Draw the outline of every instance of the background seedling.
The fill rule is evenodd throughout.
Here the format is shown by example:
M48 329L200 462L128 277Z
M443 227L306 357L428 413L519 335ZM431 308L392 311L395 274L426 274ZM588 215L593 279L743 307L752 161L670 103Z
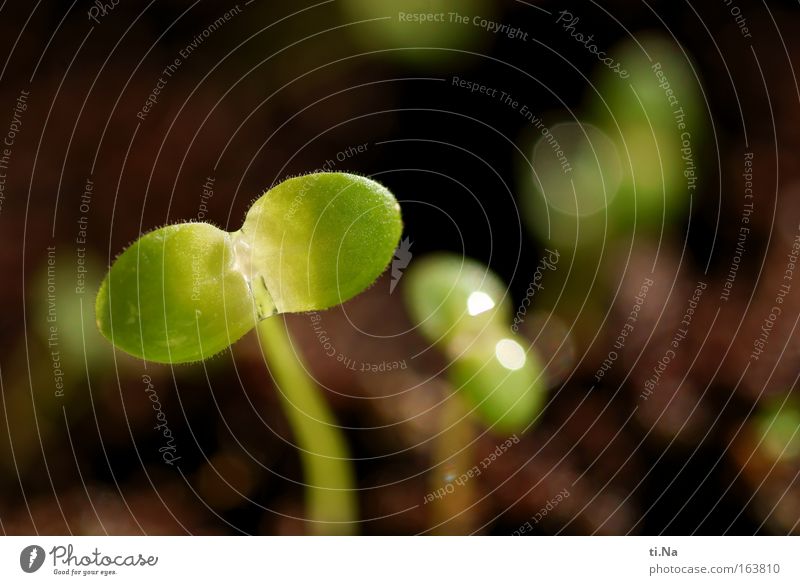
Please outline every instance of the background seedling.
M446 355L450 363L448 374L452 383L469 402L482 421L494 431L502 433L521 430L534 419L542 405L545 394L544 376L538 356L525 348L526 342L511 332L512 314L502 281L484 266L457 256L442 254L428 257L416 263L407 275L406 296L411 316L427 339L438 346Z
M660 248L670 245L662 243L663 235L688 216L692 195L700 192L700 162L709 125L703 94L691 62L675 42L658 33L645 33L612 47L608 53L623 62L630 77L623 79L606 66L597 66L593 89L587 89L585 104L577 114L579 121L564 119L565 114L552 113L541 116L547 127L535 132L536 142L527 137L528 150L518 167L523 217L532 233L546 245L562 249L565 260L563 269L546 274L539 306L556 312L571 324L582 346L590 343L603 320L610 294L614 294L620 259L628 256L635 239L658 240Z
M99 330L118 348L149 361L174 364L203 360L224 350L256 326L263 352L273 373L297 441L308 485L309 513L320 533L350 533L354 528L355 514L354 481L346 445L328 408L295 351L277 314L325 309L348 300L372 284L390 262L402 231L399 205L391 193L381 185L363 177L341 173L318 173L290 179L269 190L250 207L241 230L229 233L207 223L187 223L168 226L144 235L118 257L100 287L95 308Z
M437 254L418 261L408 273L405 285L406 302L412 319L426 339L437 346L448 359L447 377L456 391L442 407L441 428L434 449L437 465L430 486L433 493L475 465L472 447L476 434L472 413L496 434L508 434L526 429L541 409L546 389L542 367L536 353L525 349L523 340L511 332L512 314L505 287L500 279L480 263L449 254ZM473 484L466 482L444 498L434 500L436 532L470 532L470 512L473 502Z
M753 494L749 505L765 517L765 524L777 532L785 534L794 534L797 530L797 500L792 490L797 481L798 465L800 461L800 405L793 394L778 394L762 400L753 414L732 437L730 451L736 467L736 479Z
M760 445L763 452L770 460L778 462L790 462L800 459L800 407L795 400L790 399L786 400L781 399L772 400L762 407L752 423L755 431L761 440Z
M630 74L630 79L621 79L607 69L599 67L596 79L597 92L589 93L588 111L599 127L615 140L623 165L623 182L610 212L614 222L620 229L631 230L635 226L658 232L664 225L679 220L687 213L691 194L697 191L696 184L698 161L708 125L702 91L692 65L682 50L669 38L657 33L646 33L637 36L637 40L627 40L610 49L625 65Z
M709 123L705 112L703 94L691 63L676 44L662 35L651 33L621 43L609 50L626 64L630 78L622 79L606 67L598 66L593 90L589 91L578 121L564 119L557 112L541 117L548 126L535 133L536 142L529 142L527 158L518 166L526 222L537 237L555 245L589 251L607 239L627 236L635 230L659 233L664 226L682 218L687 211L691 194L698 190L698 164Z

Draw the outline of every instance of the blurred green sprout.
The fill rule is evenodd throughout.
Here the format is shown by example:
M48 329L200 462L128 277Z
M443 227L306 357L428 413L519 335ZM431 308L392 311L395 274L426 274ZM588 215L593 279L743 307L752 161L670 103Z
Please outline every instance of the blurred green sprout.
M800 459L800 405L793 401L773 400L761 408L755 420L755 427L761 440L761 448L775 461L790 461Z
M413 266L406 278L406 299L411 317L425 338L440 348L449 360L448 375L452 383L467 399L484 424L499 432L514 432L525 428L541 411L546 391L542 365L536 352L526 349L524 340L511 332L512 313L503 282L486 267L477 262L448 254L437 254L422 259Z
M578 120L567 120L560 114L535 119L533 140L526 158L520 166L520 181L523 192L523 211L528 226L543 241L578 249L591 249L611 237L630 234L634 231L656 232L680 219L688 210L688 205L698 186L701 151L708 129L703 92L690 61L679 46L670 39L656 33L645 33L612 47L608 53L624 64L630 76L624 79L605 66L598 66L591 92Z

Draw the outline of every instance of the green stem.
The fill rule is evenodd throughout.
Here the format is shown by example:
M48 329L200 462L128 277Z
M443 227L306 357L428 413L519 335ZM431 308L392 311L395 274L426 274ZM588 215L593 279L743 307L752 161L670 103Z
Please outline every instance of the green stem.
M307 513L313 524L315 533L325 535L342 535L355 533L357 518L357 506L354 475L347 446L343 435L336 424L333 414L323 398L317 386L308 375L299 356L293 348L289 334L281 318L276 316L259 321L257 329L263 354L273 376L299 450L306 484Z
M449 396L441 407L440 422L441 431L433 445L434 460L440 462L431 479L431 492L441 488L472 468L475 464L473 443L477 436L468 409L460 395L454 394ZM477 499L473 479L460 485L456 483L454 491L443 498L434 501L432 518L433 522L432 533L436 535L460 535L471 534L475 527L475 514L473 506Z

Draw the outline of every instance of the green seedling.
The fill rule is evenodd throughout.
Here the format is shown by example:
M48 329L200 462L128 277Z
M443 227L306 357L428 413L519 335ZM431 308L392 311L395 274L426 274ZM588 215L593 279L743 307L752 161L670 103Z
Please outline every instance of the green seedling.
M309 513L319 533L349 533L355 520L354 480L345 442L323 398L297 355L277 314L326 309L349 299L369 287L386 268L400 239L402 224L398 202L386 188L368 178L342 173L319 173L293 178L275 186L253 203L240 230L229 233L207 223L186 223L167 226L144 235L116 258L100 288L95 305L98 328L119 349L149 361L174 364L203 360L224 350L256 326L264 355L277 383L301 455L308 488Z
M406 299L412 319L426 338L442 350L450 362L448 373L451 382L472 406L484 424L499 432L514 432L525 428L540 411L545 397L545 385L542 365L535 352L526 350L523 339L510 332L512 316L505 288L500 279L479 263L456 256L441 254L422 259L410 270L406 278Z
M686 214L691 196L697 190L698 160L708 125L702 90L690 61L673 41L659 34L649 33L623 42L609 50L623 63L631 76L623 80L606 68L599 68L595 85L598 92L590 94L589 111L599 127L615 139L624 172L622 185L609 211L615 223L626 230L637 224L654 231Z
M599 66L579 121L568 120L558 113L541 116L544 127L523 138L527 151L518 168L524 218L533 233L549 245L576 249L579 255L586 250L589 264L597 262L592 256L609 239L625 239L635 231L658 234L663 227L683 218L688 211L691 196L699 190L699 161L709 126L701 87L690 62L677 45L661 35L649 33L624 42L608 50L624 64L629 76L623 79L605 66Z
M635 240L660 238L688 214L692 197L700 191L700 160L709 125L701 87L690 62L680 47L660 34L645 33L609 49L608 53L620 61L629 75L624 78L601 64L577 121L565 119L566 113L543 114L532 138L525 136L526 156L519 157L518 174L523 218L534 236L546 246L560 248L569 259L569 268L546 273L538 299L541 306L551 309L570 322L581 343L591 343L608 305L609 293L618 287L612 276L618 274L619 254L629 254Z
M800 459L800 405L795 401L790 400L774 399L761 408L754 422L754 427L761 440L761 449L771 460L788 462Z

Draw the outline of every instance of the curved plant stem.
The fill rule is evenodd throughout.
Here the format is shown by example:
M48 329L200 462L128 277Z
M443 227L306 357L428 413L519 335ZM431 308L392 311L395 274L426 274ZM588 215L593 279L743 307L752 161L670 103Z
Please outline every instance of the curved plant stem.
M306 488L307 513L315 533L325 535L352 534L356 531L357 509L354 475L346 443L330 409L324 400L317 385L312 381L293 347L283 319L276 316L260 321L257 328L263 354L274 378L290 425L300 453Z

